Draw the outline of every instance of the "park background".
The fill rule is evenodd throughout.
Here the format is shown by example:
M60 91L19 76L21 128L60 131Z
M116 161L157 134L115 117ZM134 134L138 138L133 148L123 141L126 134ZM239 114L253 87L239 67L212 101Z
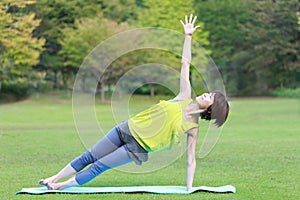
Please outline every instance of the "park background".
M180 21L187 14L192 13L198 16L198 23L202 26L193 37L205 48L218 67L223 79L227 94L231 102L232 110L219 142L213 152L206 159L199 159L195 185L216 185L231 184L236 186L238 193L234 195L196 194L192 196L119 195L103 195L102 198L145 199L159 198L250 199L300 199L299 189L300 147L300 105L300 14L299 1L295 0L201 0L171 1L147 0L71 0L1 0L0 5L0 134L1 163L0 167L1 199L39 198L31 196L15 196L14 193L24 187L35 187L38 179L56 172L61 167L84 150L76 131L72 115L72 90L76 74L84 59L98 44L117 33L142 27L160 27L182 32ZM95 94L97 115L106 124L105 131L113 126L112 117L108 114L110 105L110 96L117 81L128 71L138 65L154 62L159 63L178 62L178 66L171 66L179 71L181 58L167 52L151 50L141 50L123 56L109 66L106 72L102 74ZM105 182L100 178L90 183L90 186L141 185L184 185L184 157L171 166L151 174L139 175L122 174L114 171L103 175ZM137 90L133 99L134 105L142 107L153 104L159 100L174 95L167 89L159 85L147 84ZM206 91L205 84L199 84L196 73L191 70L192 84L198 94ZM81 196L63 195L59 198L82 198ZM87 198L100 198L90 194ZM180 175L175 169L182 168ZM51 195L45 198L58 198Z

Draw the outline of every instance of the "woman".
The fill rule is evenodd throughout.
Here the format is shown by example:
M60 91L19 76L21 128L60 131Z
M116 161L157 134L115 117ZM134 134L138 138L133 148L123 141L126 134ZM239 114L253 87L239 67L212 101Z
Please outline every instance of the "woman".
M229 105L224 95L219 92L206 93L197 97L195 104L191 99L191 87L189 79L189 71L191 59L191 47L192 35L200 26L193 27L197 17L190 15L189 19L185 15L185 24L181 19L180 21L184 28L185 38L183 50L180 83L180 92L175 98L167 101L162 101L156 105L144 111L115 127L103 138L91 148L75 159L54 176L40 180L40 184L45 185L51 190L60 190L68 187L81 185L88 182L105 171L128 163L133 161L139 165L148 160L148 152L152 152L169 148L175 141L185 133L187 133L187 164L186 168L187 172L186 182L188 191L192 190L192 186L196 164L195 153L198 134L198 121L199 117L208 120L214 119L217 126L221 126L226 121L229 109ZM57 181L75 174L77 174L64 182ZM90 164L92 165L84 171L83 169Z

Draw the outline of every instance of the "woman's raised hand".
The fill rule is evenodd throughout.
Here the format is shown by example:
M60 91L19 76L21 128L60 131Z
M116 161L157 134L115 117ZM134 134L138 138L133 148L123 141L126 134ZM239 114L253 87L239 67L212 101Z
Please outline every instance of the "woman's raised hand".
M186 14L185 19L185 24L181 19L180 21L184 29L184 33L187 35L191 35L190 36L200 27L199 25L194 27L195 22L197 18L197 16L194 16L193 18L193 14L190 14L189 20L187 15Z

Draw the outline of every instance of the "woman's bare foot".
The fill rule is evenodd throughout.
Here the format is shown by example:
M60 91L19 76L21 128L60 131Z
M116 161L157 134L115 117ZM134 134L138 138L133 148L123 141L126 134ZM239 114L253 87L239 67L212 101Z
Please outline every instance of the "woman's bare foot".
M50 183L56 183L57 182L56 177L57 176L53 176L51 177L47 177L49 178L39 180L39 184L42 185L46 186Z
M69 187L77 186L79 185L75 179L75 177L73 177L68 180L64 182L56 183L49 183L46 185L49 191L50 190L61 190L65 189Z
M48 190L62 190L66 188L68 187L62 187L64 186L63 183L48 183L47 186Z
M78 172L69 164L67 164L61 171L53 176L50 177L45 179L41 179L39 182L39 184L49 187L47 185L51 183L55 183L60 180L67 177L72 175Z

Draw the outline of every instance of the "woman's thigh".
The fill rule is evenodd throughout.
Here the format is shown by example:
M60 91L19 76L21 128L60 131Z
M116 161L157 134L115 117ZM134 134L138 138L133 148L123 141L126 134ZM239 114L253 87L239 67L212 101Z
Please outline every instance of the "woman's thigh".
M111 153L123 145L124 145L119 136L118 129L115 127L112 129L100 140L90 149L90 151L95 160L98 160L103 157Z

